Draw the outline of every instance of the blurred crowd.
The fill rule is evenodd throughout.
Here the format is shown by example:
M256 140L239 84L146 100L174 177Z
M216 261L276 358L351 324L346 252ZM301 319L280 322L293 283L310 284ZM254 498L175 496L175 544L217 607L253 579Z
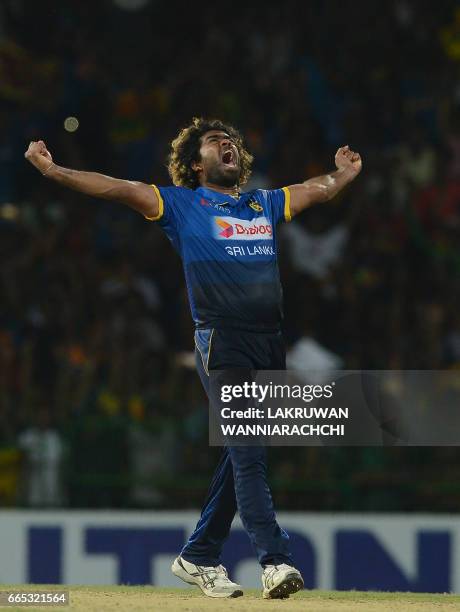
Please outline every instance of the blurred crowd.
M363 369L439 369L460 368L460 9L457 2L400 1L340 3L334 0L237 5L117 0L67 2L4 0L0 12L0 505L99 507L199 507L220 451L207 445L207 401L193 367L193 331L180 260L159 228L121 205L90 199L52 184L25 162L23 155L30 140L44 139L57 164L163 185L169 184L165 163L169 142L192 116L216 116L239 126L256 161L248 189L282 187L333 169L335 149L345 144L360 152L365 166L358 180L333 202L313 208L280 230L280 265L285 297L285 331L291 367ZM459 466L455 449L377 449L289 448L270 451L275 500L280 508L326 510L460 510ZM67 116L79 119L76 132L63 128Z

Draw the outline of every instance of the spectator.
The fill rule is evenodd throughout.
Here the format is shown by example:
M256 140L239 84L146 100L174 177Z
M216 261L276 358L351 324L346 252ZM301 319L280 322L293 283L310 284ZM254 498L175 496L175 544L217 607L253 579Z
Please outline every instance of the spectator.
M62 484L62 467L64 452L63 442L59 433L52 425L50 411L45 408L40 408L37 413L36 424L24 430L18 438L19 448L24 452L24 465L26 477L25 484L25 494L26 504L31 507L58 507L64 504L64 494Z

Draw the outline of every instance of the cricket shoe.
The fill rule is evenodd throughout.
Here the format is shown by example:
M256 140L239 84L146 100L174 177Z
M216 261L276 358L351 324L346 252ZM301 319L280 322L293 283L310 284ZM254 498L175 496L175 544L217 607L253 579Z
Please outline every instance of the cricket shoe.
M270 565L265 566L262 574L263 594L263 598L270 599L277 599L286 598L304 588L304 584L303 579L299 571L293 567L286 564Z
M227 571L222 565L216 566L199 566L187 561L180 556L176 558L171 567L173 574L189 584L196 585L200 588L205 595L215 598L235 598L243 595L243 593L241 585L231 582L228 577Z

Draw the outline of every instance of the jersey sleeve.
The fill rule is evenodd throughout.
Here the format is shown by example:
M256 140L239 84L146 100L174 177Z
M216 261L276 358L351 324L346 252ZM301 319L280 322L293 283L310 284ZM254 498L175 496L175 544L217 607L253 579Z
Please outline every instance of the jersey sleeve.
M159 187L153 184L151 186L157 195L159 206L159 211L157 216L153 217L144 217L148 220L157 222L165 231L168 235L177 234L185 219L185 212L184 208L186 199L183 192L188 191L176 186L166 187Z
M290 192L288 187L284 187L281 189L269 190L265 192L267 205L272 222L275 226L282 221L287 222L291 222L290 199Z

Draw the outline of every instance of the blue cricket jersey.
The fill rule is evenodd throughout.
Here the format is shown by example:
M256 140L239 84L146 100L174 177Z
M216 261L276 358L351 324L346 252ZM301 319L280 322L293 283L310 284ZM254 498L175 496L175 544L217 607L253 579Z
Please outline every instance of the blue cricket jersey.
M281 221L290 221L290 194L288 188L273 190L254 190L243 194L238 198L202 187L195 190L181 187L159 187L152 185L159 199L159 215L150 219L158 222L182 258L192 315L197 329L216 328L231 328L259 331L279 329L282 317L282 295L277 258L276 226Z

